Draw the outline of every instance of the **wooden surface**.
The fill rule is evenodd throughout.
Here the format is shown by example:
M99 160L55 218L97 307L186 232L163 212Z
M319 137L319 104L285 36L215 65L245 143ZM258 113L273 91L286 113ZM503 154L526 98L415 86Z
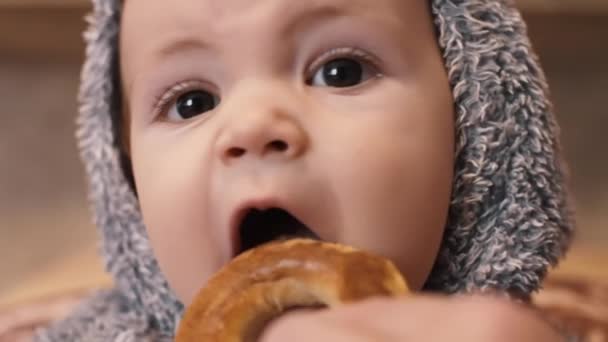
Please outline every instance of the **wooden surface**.
M23 8L27 9L34 8L86 8L90 7L91 0L0 0L0 9L5 8Z
M97 287L106 287L111 286L112 281L108 274L104 273L102 263L96 252L96 246L90 243L59 259L54 261L38 271L30 274L18 283L14 284L0 294L0 309L8 307L18 306L22 303L67 292Z

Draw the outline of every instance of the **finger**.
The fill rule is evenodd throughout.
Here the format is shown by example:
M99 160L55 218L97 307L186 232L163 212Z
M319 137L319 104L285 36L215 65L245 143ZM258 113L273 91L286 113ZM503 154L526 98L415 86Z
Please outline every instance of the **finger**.
M557 333L543 320L539 319L535 313L526 307L496 296L466 295L449 297L431 296L412 298L395 302L386 301L374 303L377 307L366 308L368 312L384 313L371 316L374 326L380 329L399 328L396 332L406 336L413 336L413 340L438 341L452 340L509 342L514 341L561 341Z
M374 330L387 336L409 336L418 331L421 324L428 326L428 322L437 322L438 313L445 311L445 298L441 297L421 296L415 297L391 298L375 298L338 308L336 312L342 320L346 321L353 326L364 326Z
M288 341L292 342L309 341L333 341L340 342L344 341L361 342L383 342L402 341L399 337L393 334L387 334L383 331L375 328L372 324L365 323L361 324L355 324L348 317L344 315L344 310L327 310L320 312L311 314L305 313L293 313L285 316L270 324L264 332L260 340L264 342L269 342Z

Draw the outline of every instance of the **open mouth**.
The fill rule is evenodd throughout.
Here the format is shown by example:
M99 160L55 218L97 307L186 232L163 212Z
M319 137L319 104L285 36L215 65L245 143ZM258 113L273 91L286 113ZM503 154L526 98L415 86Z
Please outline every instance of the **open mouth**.
M288 239L293 238L308 238L320 240L319 236L308 227L295 217L285 210L280 208L271 208L266 210L250 209L245 215L239 226L238 231L240 244L237 255L250 249L271 241Z

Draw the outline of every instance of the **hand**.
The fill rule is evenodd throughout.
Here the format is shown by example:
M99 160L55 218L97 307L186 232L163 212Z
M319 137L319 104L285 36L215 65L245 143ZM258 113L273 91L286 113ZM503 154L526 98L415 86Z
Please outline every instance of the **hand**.
M351 342L414 341L494 341L498 342L527 341L565 341L550 326L532 311L501 299L481 297L437 297L418 296L402 299L373 299L332 309L310 312L294 312L286 315L271 323L262 336L261 341L270 342L330 341L335 342L347 341Z

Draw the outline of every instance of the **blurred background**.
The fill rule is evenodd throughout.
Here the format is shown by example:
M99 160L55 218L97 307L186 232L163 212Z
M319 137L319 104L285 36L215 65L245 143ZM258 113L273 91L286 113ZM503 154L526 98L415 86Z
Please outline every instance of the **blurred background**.
M0 307L60 291L109 283L96 253L96 232L91 222L84 186L83 171L79 162L74 140L74 120L76 113L76 95L83 50L81 32L85 26L83 18L89 7L85 0L0 0ZM570 164L578 211L578 234L573 250L560 270L571 273L581 269L593 276L608 278L608 100L608 0L518 0L528 22L531 37L548 77L557 114L562 127L562 138L566 156Z

